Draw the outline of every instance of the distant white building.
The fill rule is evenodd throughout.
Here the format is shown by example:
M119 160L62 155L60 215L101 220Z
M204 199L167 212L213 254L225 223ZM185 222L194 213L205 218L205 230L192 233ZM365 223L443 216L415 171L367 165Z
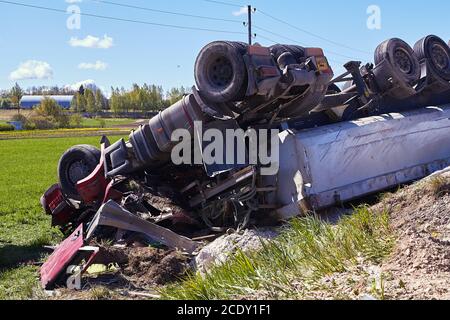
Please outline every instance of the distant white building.
M75 97L72 95L67 95L61 96L57 95L49 96L29 96L27 95L22 97L20 101L20 105L21 109L31 109L37 106L41 103L44 98L49 98L55 100L58 104L59 105L65 109L69 109L71 106L72 101Z

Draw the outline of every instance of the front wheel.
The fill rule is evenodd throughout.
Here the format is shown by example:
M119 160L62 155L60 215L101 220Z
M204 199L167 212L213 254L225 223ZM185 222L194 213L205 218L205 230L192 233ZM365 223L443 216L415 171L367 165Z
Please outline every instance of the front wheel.
M248 83L247 69L245 64L244 57L247 49L247 45L237 42L217 41L209 44L202 49L197 58L195 65L195 80L200 93L208 102L221 103L239 101L245 97Z
M76 188L77 183L91 174L100 162L101 154L101 150L89 145L79 145L71 148L64 153L59 162L58 167L58 173L60 185L63 192L68 198L79 201L82 200Z

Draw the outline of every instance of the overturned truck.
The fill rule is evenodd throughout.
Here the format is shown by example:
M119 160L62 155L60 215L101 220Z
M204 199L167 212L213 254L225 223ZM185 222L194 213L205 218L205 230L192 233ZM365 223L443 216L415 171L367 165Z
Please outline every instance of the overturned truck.
M41 202L47 213L51 215L53 224L68 233L75 231L69 239L83 239L59 246L41 271L43 285L47 287L57 282L61 272L80 251L88 252L92 259L96 251L83 247L93 237L105 237L122 240L136 233L167 246L193 254L200 245L191 239L201 239L210 234L275 222L322 209L421 178L450 164L450 106L444 106L450 103L450 47L437 36L427 36L416 43L413 49L401 39L390 39L377 46L374 64L351 61L344 65L347 72L336 77L322 49L290 45L252 46L239 42L219 41L208 44L201 51L195 64L195 85L191 93L132 132L128 140L122 139L112 144L104 136L100 148L84 145L74 146L63 155L58 166L59 181L42 196ZM204 139L209 129L226 136L227 132L242 133L232 135L233 143L211 137ZM259 156L263 148L268 150L265 161ZM178 150L181 138L188 147ZM267 140L269 133L277 133ZM77 272L82 272L88 263Z

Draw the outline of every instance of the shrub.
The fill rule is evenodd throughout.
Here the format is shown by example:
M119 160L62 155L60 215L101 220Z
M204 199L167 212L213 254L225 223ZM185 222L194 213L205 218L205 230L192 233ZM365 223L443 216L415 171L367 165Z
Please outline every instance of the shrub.
M46 97L41 102L39 106L37 107L36 112L40 115L46 117L51 117L55 118L59 116L63 111L62 107L58 105L56 101L50 98Z
M83 120L80 114L72 114L70 118L70 125L71 127L80 128Z
M100 128L105 128L106 126L106 121L104 119L100 118L99 120L98 118Z
M55 123L54 123L46 117L42 116L34 116L28 120L26 127L27 130L36 130L34 129L41 130L46 130L53 129L56 127Z
M58 128L68 128L70 125L70 118L68 114L64 112L63 108L59 105L58 105L56 101L50 98L44 98L39 106L36 110L38 114L42 117L46 119L46 121L52 123L53 128L57 127ZM40 129L38 124L36 129ZM45 126L48 124L41 123Z
M33 122L29 121L24 125L24 129L27 130L36 130L37 128L36 129L36 124Z
M13 126L9 124L0 124L0 132L10 131L14 131L15 130L14 126Z
M60 114L54 118L53 122L56 122L57 127L60 128L69 128L70 126L70 117L66 113L62 113Z

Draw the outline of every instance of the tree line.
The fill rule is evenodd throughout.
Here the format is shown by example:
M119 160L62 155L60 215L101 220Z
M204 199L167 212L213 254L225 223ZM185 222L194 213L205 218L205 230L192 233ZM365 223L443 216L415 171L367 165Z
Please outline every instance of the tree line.
M14 87L1 93L0 108L20 108L19 103L23 95L44 95L48 96L55 95L74 95L70 109L76 113L95 113L106 110L110 110L115 113L140 112L158 111L166 108L181 99L185 94L189 93L189 89L182 86L173 88L165 92L162 86L144 84L144 85L133 84L132 89L119 88L111 87L111 95L109 99L105 97L102 91L98 89L80 87L78 91L75 91L66 87L60 88L56 86L52 87L32 87L24 90L16 83Z
M168 107L182 98L182 97L190 91L184 87L177 88L173 88L165 94L162 86L150 85L144 84L142 87L134 83L132 89L128 91L123 88L111 88L111 96L109 100L109 107L111 111L115 113L130 112L141 112L158 111Z

